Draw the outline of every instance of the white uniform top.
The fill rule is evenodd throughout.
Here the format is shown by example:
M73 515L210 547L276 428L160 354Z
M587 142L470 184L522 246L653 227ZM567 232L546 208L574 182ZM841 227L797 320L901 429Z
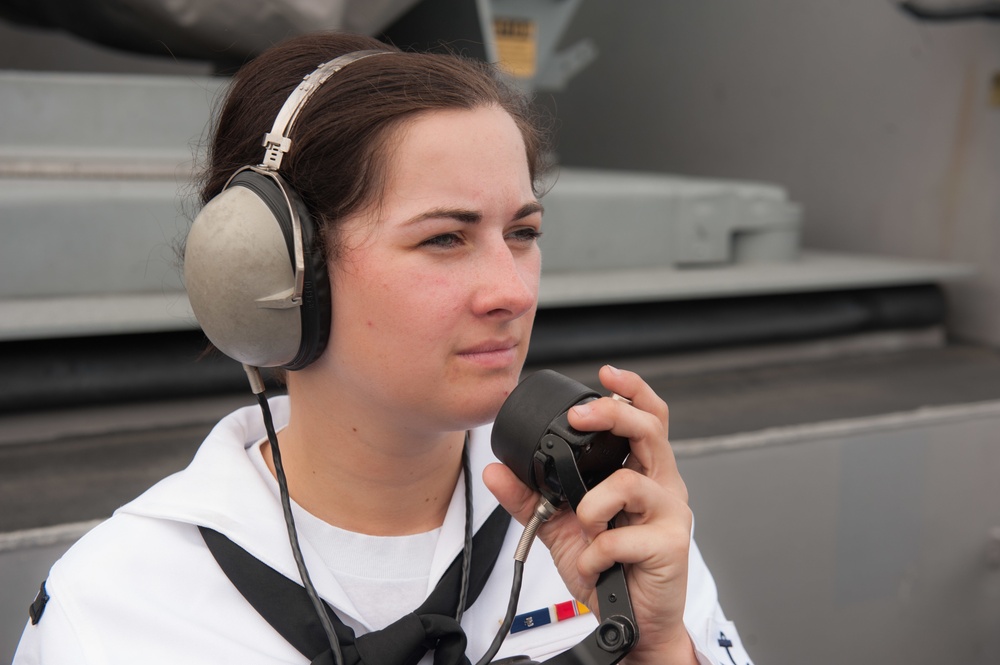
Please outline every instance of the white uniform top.
M82 538L52 567L45 586L50 597L38 625L26 625L13 665L232 663L241 665L309 662L255 611L224 574L203 541L197 526L213 528L291 580L299 581L273 479L261 477L251 457L252 446L266 436L259 410L253 405L227 416L212 430L187 469L166 478ZM717 665L748 662L732 623L727 622L718 603L715 583L692 541L684 620L702 662ZM464 615L462 625L468 637L468 657L474 664L485 652L504 618L513 572L513 554L522 529L513 519L496 565L478 600ZM540 662L579 643L597 624L591 613L509 634L496 658L524 654ZM543 609L571 599L545 547L536 542L526 563L518 614ZM308 538L299 536L304 560L318 593L358 635L371 631ZM463 482L458 483L431 558L427 594L463 548L465 509ZM490 447L490 426L471 432L470 456L473 479L474 529L478 529L499 503L479 479L484 466L495 460ZM288 422L288 399L281 396L270 401L276 427ZM733 646L718 645L721 631ZM399 617L415 608L399 607Z

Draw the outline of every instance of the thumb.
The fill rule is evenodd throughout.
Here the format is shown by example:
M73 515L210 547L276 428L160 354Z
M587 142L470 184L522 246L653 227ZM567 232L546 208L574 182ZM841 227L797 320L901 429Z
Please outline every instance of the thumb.
M529 521L533 513L539 495L522 483L510 469L501 463L491 463L483 470L483 479L484 483L508 513L523 525Z

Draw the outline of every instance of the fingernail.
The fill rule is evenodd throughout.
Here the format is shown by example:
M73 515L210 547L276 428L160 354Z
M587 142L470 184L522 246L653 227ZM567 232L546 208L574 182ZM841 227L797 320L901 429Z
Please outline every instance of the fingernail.
M609 364L605 366L611 371L611 373L617 376L621 375L621 370Z
M588 404L581 404L573 407L573 411L579 416L584 417L589 415L592 411L592 407Z

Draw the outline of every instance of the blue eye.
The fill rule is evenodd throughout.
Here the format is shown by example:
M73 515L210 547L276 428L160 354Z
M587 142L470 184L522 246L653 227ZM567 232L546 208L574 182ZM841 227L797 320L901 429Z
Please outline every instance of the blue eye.
M431 237L419 244L422 246L448 248L457 246L460 242L460 239L458 235L453 233L447 233Z
M531 227L525 227L516 230L507 236L518 241L529 243L537 241L542 235L541 231Z

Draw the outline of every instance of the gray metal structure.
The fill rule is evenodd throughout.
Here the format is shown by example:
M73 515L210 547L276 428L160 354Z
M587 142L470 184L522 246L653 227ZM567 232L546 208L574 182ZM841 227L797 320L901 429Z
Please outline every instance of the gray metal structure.
M196 327L179 278L178 253L196 204L197 161L214 103L226 82L217 78L0 71L0 215L5 239L0 245L0 340L31 339L192 329ZM779 186L759 183L562 167L555 171L546 197L542 307L669 299L686 299L936 282L969 274L967 267L937 261L800 253L799 244L802 211Z

